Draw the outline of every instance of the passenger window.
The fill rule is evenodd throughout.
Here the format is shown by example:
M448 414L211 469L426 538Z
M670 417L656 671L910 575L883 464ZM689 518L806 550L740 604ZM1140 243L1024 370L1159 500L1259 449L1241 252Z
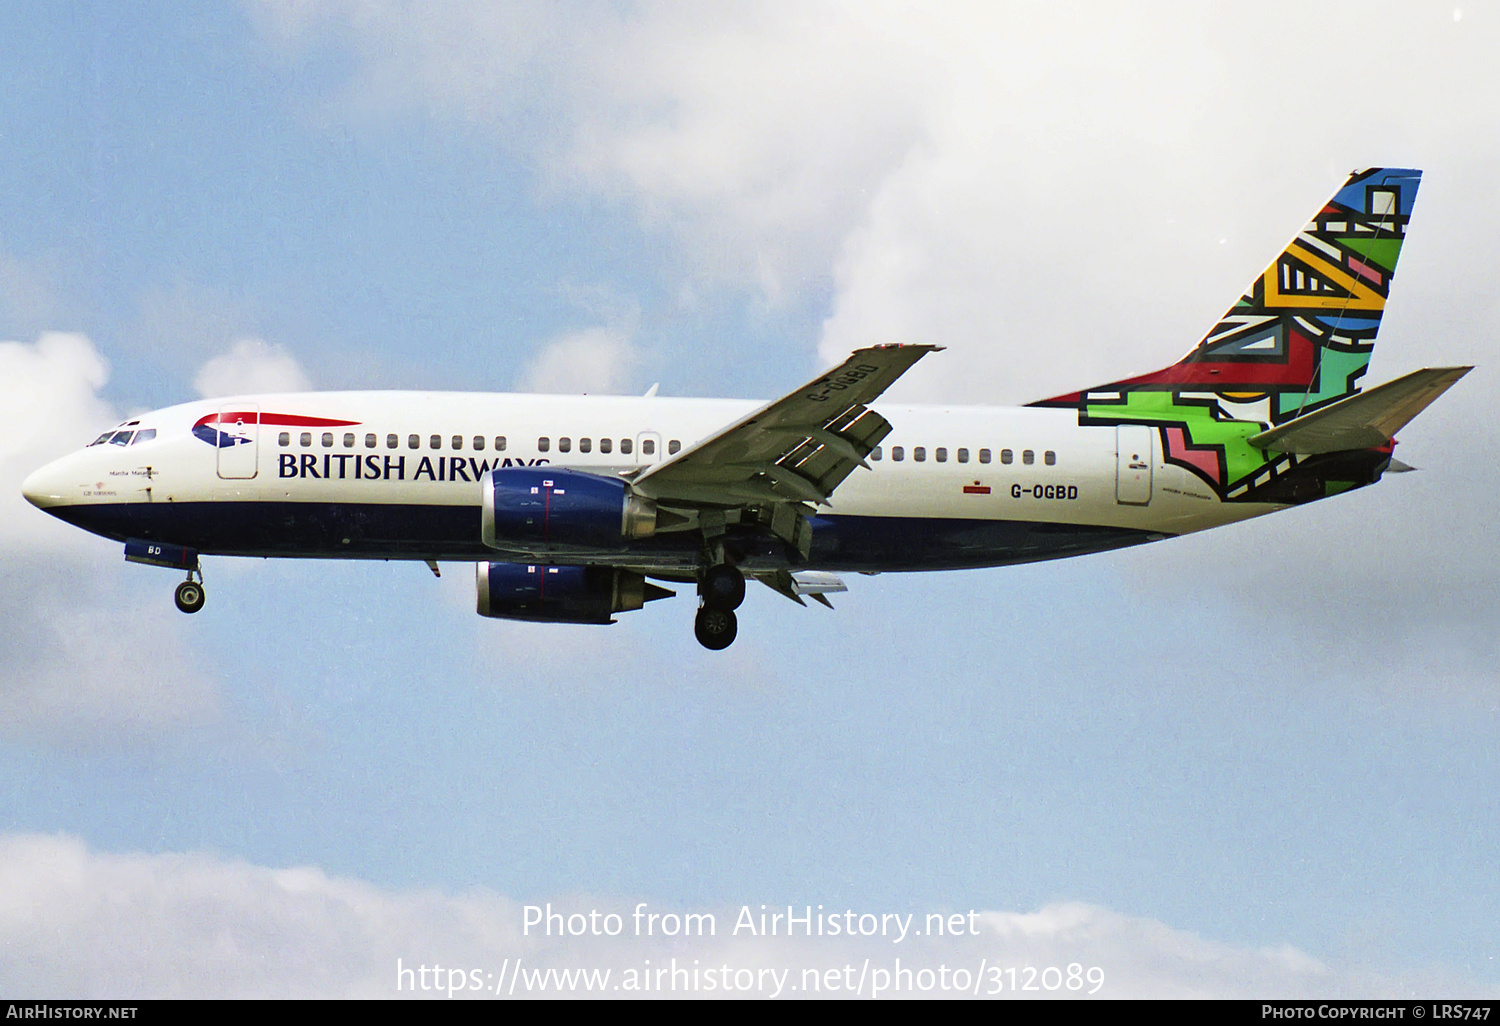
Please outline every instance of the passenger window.
M633 452L633 443L632 439L626 438L620 441L620 450L621 454L628 455Z
M332 447L334 440L333 432L323 432L321 438L322 447Z
M302 432L300 435L299 442L302 447L310 447L312 444L312 436L310 432Z
M1013 451L1009 449L1003 449L1001 453L1001 463L1009 465L1013 462Z
M343 446L347 448L353 448L355 444L355 435L352 433L345 433L343 440Z
M392 433L387 435L386 444L388 449L396 449L399 443L397 434Z
M550 438L547 436L543 436L538 438L537 448L539 452L546 452L550 451Z
M131 442L132 445L138 444L152 440L156 435L156 429L146 429L137 432Z
M1049 466L1052 466L1056 464L1056 452L1049 450L1044 453L1044 463Z
M959 448L956 454L958 463L969 463L969 450L966 448Z
M586 437L579 440L579 451L582 453L589 453L592 448L592 443L591 439Z
M495 451L505 451L507 447L507 441L506 436L496 436L495 441Z
M483 451L486 446L486 441L485 436L473 436L473 448L477 451Z
M926 459L926 447L914 447L913 452L913 460L919 462L924 462Z
M612 451L612 439L606 437L601 439L600 440L600 452L607 454Z
M408 448L414 450L420 448L420 436L416 434L410 434L408 437Z
M429 447L432 449L437 450L442 448L442 437L437 434L432 434L429 439Z
M1035 455L1033 451L1029 449L1023 451L1022 456L1022 463L1029 466L1034 464Z
M452 448L455 450L461 450L463 447L463 437L460 435L454 435L452 438Z
M372 449L377 447L377 436L373 433L366 433L364 440L364 446L368 449Z
M673 440L669 441L668 448L668 454L676 454L681 448L681 444L679 440Z
M281 432L278 437L278 442L280 446L285 447L290 445L290 434L287 432Z
M642 455L654 455L656 450L655 443L655 439L642 439L641 448Z
M880 461L882 458L882 448L878 446L871 450L868 458L872 461Z
M900 446L893 446L891 450L891 457L893 461L900 462L904 460L904 448Z
M979 451L979 462L982 464L989 464L991 461L991 451L987 448L981 448Z
M940 447L935 450L935 460L941 463L947 461L948 452L946 448Z
M566 436L559 438L559 451L565 453L571 451L571 438Z

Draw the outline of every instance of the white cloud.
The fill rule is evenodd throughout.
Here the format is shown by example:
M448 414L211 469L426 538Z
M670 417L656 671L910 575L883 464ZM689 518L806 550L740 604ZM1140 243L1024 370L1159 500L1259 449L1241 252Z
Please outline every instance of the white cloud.
M596 327L562 334L548 341L522 372L520 386L525 391L544 393L604 393L619 392L627 386L639 359L631 340L629 327Z
M452 3L413 14L404 4L266 3L268 33L292 49L334 33L359 55L347 102L366 112L420 107L492 123L558 187L622 200L681 239L685 277L706 274L758 287L770 299L836 286L819 353L830 364L858 345L906 339L942 343L952 351L917 368L897 394L950 401L1024 401L1155 368L1186 351L1352 166L1384 162L1426 163L1477 184L1492 180L1500 148L1472 126L1500 112L1500 75L1490 61L1497 25L1409 5L1261 5L1250 11L1165 4L1142 9L1098 2L1067 5L804 3L573 5L543 19L498 14L486 3ZM1499 213L1487 194L1446 229L1473 241L1500 237ZM1483 260L1471 249L1455 263L1459 278L1484 294ZM1339 95L1337 116L1306 116ZM1418 231L1442 232L1424 213Z
M548 168L558 181L623 199L637 206L646 222L666 226L682 239L696 274L750 281L774 303L827 273L840 240L860 221L878 184L928 140L931 103L947 88L948 70L910 40L906 19L871 4L794 4L777 2L715 9L683 4L635 10L614 33L591 34L575 58L580 66L566 124L549 153Z
M840 239L868 201L869 191L923 134L922 107L935 66L903 37L901 19L872 13L864 5L764 3L729 8L684 4L622 9L610 4L576 3L525 14L481 2L424 7L419 18L401 4L328 3L264 3L257 6L265 33L292 52L330 34L351 42L362 59L336 101L357 118L419 107L444 117L495 126L532 158L553 188L597 192L635 207L646 222L666 230L684 242L694 275L749 282L774 301L802 287L802 278L825 273Z
M613 937L525 936L523 903L481 889L456 895L430 890L392 891L309 867L273 869L205 853L113 854L92 851L78 838L60 835L0 834L0 971L11 997L141 998L226 997L396 997L397 959L404 968L443 966L442 983L491 982L518 958L526 969L610 969L612 986L633 969L681 967L789 971L783 996L803 995L802 970L861 969L869 958L865 995L884 969L893 984L897 957L908 970L966 968L971 982L983 961L990 967L1058 966L1056 996L1070 996L1065 976L1071 963L1103 969L1102 997L1328 997L1457 993L1480 996L1484 986L1443 970L1398 976L1332 966L1290 947L1245 948L1214 942L1160 923L1084 904L1056 904L1032 913L980 912L972 921L978 936L944 937L804 937L734 935L739 908L684 909L648 904L655 913L713 912L717 926L713 938L633 937L633 902L554 897L554 912L620 914L622 933ZM986 971L981 991L1000 979L1008 990L1011 977ZM447 997L441 988L424 992L414 972L415 996ZM1034 996L1050 996L1039 975ZM911 926L925 927L925 913L918 912Z
M260 393L308 391L313 386L297 361L284 347L255 338L242 338L235 341L227 352L214 357L205 362L194 379L194 388L203 398Z

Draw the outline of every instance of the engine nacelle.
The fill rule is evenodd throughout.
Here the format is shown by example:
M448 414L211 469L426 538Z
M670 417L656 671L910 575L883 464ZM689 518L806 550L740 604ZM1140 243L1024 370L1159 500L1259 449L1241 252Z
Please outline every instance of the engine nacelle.
M651 537L658 526L655 502L632 493L625 481L582 472L547 468L508 468L489 471L482 476L482 540L488 547L503 549L521 546L530 549L604 548L621 547L628 541Z
M673 592L649 583L640 573L604 566L558 566L504 563L482 563L477 565L477 611L482 616L538 622L604 624L612 623L612 613L641 609L646 601L672 596Z

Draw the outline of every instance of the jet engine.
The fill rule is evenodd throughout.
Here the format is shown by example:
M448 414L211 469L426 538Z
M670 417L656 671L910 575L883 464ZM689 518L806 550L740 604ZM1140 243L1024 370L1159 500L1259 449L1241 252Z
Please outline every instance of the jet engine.
M488 471L482 477L482 540L488 547L504 549L519 545L526 548L621 547L628 541L650 537L656 533L658 513L655 502L634 494L624 481L583 472L543 468L508 468Z
M641 609L645 602L672 596L673 592L650 583L639 573L605 566L561 566L503 563L479 563L477 567L477 611L481 616L537 622L604 624L613 623L612 613Z

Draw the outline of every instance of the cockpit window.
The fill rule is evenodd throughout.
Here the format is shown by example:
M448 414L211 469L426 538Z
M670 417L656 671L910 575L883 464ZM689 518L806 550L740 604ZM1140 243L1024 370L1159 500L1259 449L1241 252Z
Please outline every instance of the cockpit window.
M114 433L109 440L110 444L124 446L129 444L132 436L133 432L129 430L122 430Z
M145 429L137 432L131 442L132 445L149 441L155 438L156 434L156 429Z
M113 430L105 432L88 445L90 447L100 445L106 443L114 432Z

